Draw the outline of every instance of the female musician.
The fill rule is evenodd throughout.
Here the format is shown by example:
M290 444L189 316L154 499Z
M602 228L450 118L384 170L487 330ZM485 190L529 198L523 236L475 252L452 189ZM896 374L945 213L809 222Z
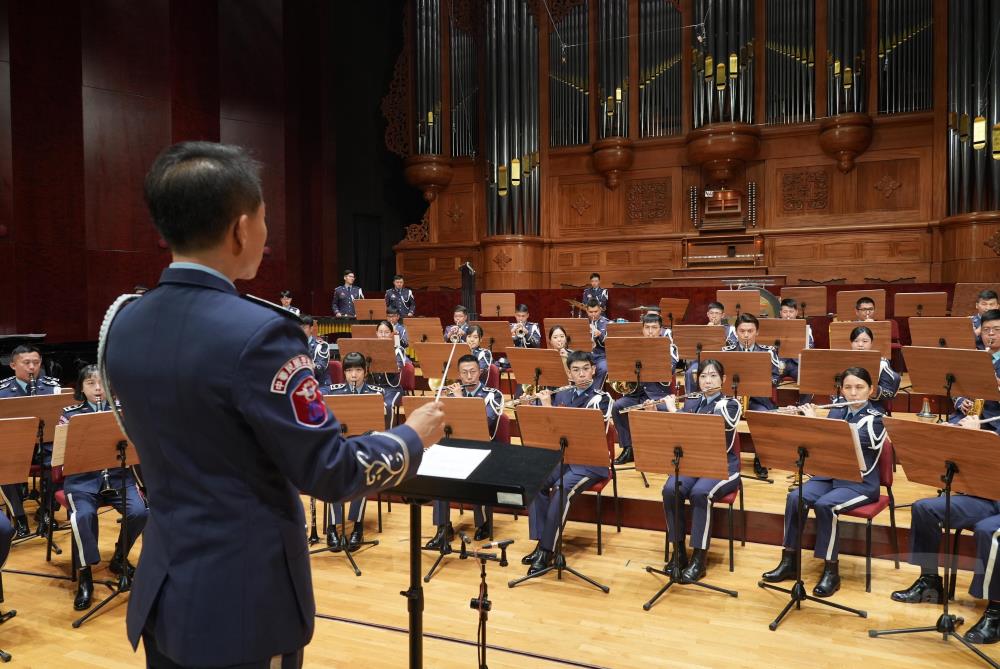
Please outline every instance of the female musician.
M470 349L471 354L476 357L480 368L480 379L485 382L488 378L489 368L493 361L492 353L489 348L481 348L481 343L485 333L479 325L470 325L469 330L466 336L466 342Z
M887 358L881 357L878 384L870 402L881 411L887 413L888 403L898 392L901 379L900 375L892 369ZM873 331L868 326L858 326L853 329L850 334L851 345L853 350L871 350L874 339Z
M400 403L403 392L400 386L400 373L383 372L372 375L374 383L382 387L386 406L386 414L389 418L389 425L391 428L396 406ZM384 320L377 325L376 336L380 339L395 339L396 333L392 324ZM398 369L400 372L409 360L398 342L395 347L395 357Z
M71 475L65 478L63 487L71 513L71 524L79 555L78 587L74 602L74 610L85 610L91 606L93 591L92 566L99 563L98 535L99 527L97 512L100 507L110 505L122 514L121 490L124 483L127 538L124 553L118 542L109 567L111 572L120 576L126 569L130 574L134 568L128 563L127 556L132 546L143 530L148 513L145 503L138 492L132 472L119 468ZM73 398L81 403L64 408L59 424L67 424L73 416L110 410L110 404L106 401L97 366L89 365L81 369Z
M674 552L668 572L676 562L683 569L682 577L689 580L698 580L706 574L707 553L711 535L711 508L714 501L737 489L740 484L740 460L734 449L737 428L742 412L742 404L736 399L726 397L722 391L726 386L726 378L723 364L713 359L702 360L698 377L700 393L693 393L679 409L674 395L665 398L667 411L722 415L725 422L729 478L722 480L681 476L679 480L679 494L682 507L684 499L690 500L692 509L691 543L692 551L690 564L684 546L685 521L683 509L679 512L680 524L675 524L675 477L669 477L662 491L664 509L671 543L680 545L680 550Z
M882 421L882 412L869 401L872 390L872 379L867 369L852 367L843 371L841 390L845 401L844 406L831 409L827 418L847 420L858 435L864 459L861 482L815 476L802 484L801 491L805 505L814 508L817 521L817 534L814 555L825 561L822 576L812 591L816 597L829 597L840 588L837 523L839 514L878 500L880 486L878 466L886 433ZM778 582L796 578L795 558L797 550L799 491L792 491L787 496L786 503L783 550L780 562L773 570L763 573L762 578L768 582ZM815 416L816 407L812 403L798 407L807 416Z
M567 359L569 354L573 352L569 347L572 339L562 326L556 325L549 329L548 334L548 348L553 349L558 351L567 369L567 378L569 375Z

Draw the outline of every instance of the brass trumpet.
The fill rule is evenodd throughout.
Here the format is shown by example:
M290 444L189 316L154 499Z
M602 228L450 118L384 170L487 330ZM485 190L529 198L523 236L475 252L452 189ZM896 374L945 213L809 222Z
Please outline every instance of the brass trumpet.
M457 326L451 326L449 329L449 334L448 338L449 342L454 343L461 342L462 338L462 334L460 330Z
M620 410L620 413L627 413L635 411L643 410L660 403L665 403L668 397L675 397L675 400L682 400L691 398L695 396L701 396L706 394L700 391L690 393L680 396L669 395L657 400L647 400L640 404ZM709 389L709 394L713 394L722 388L716 388L714 389Z
M526 326L522 323L517 323L514 327L511 332L513 337L518 338L525 338L527 335L527 330Z
M521 397L506 401L504 405L507 408L513 408L522 403L533 401L541 394L541 391L537 391L532 394L522 394ZM568 384L551 391L553 394L572 388L576 387L576 384ZM532 386L525 386L525 390L526 390Z

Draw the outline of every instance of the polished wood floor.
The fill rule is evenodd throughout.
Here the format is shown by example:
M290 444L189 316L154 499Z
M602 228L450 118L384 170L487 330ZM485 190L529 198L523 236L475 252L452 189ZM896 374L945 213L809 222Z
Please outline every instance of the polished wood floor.
M561 583L552 576L509 590L507 580L525 573L518 559L532 547L527 540L527 518L497 515L496 538L515 538L507 569L490 562L487 574L493 608L488 625L488 642L502 649L488 651L490 669L580 667L646 668L657 667L904 667L908 669L982 666L971 653L932 634L880 639L867 638L868 629L933 624L940 612L935 606L903 606L889 601L889 591L908 585L915 576L912 566L894 570L891 562L876 559L872 594L864 593L864 559L848 556L842 559L843 588L835 597L836 602L868 610L868 620L808 602L772 633L766 626L785 603L786 596L757 588L758 575L778 561L777 547L750 544L736 548L736 571L730 574L725 564L726 542L714 541L708 582L740 591L736 599L695 588L675 587L647 613L640 606L664 582L644 572L644 566L662 561L663 533L629 529L605 534L605 555L597 556L595 527L571 522L566 533L569 564L612 588L606 595L567 574ZM407 512L398 505L384 515L384 533L375 534L375 504L370 505L367 538L378 538L381 544L355 554L364 574L356 578L342 555L322 554L312 557L317 610L340 620L317 619L315 638L306 651L306 667L398 668L407 666L406 605L399 592L408 586ZM72 629L74 585L69 582L5 573L5 608L17 608L18 616L0 627L0 647L14 655L14 662L23 667L92 667L104 669L143 666L142 651L133 653L124 635L125 598L79 629ZM477 618L468 601L479 592L479 566L450 556L437 576L426 587L425 632L425 667L474 667ZM67 574L69 562L69 534L59 535L65 552L46 565L41 540L15 547L6 567ZM983 605L966 594L970 573L961 572L955 610L971 624L980 616ZM102 555L109 557L114 547L115 513L102 514ZM810 589L817 578L820 564L809 556L805 562L805 580ZM452 513L457 526L471 533L471 514ZM430 508L424 509L424 532L430 534ZM987 647L987 653L1000 661L1000 647ZM429 567L434 555L424 554L424 569Z

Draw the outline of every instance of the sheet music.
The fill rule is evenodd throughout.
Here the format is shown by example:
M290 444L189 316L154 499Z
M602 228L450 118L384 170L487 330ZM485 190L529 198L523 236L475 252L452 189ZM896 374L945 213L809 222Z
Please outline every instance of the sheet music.
M417 475L464 480L479 466L491 451L477 449L452 447L435 444L425 451Z

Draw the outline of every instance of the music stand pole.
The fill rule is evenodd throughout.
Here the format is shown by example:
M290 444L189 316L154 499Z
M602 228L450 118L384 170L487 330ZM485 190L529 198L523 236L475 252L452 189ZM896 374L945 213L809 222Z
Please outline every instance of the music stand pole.
M738 592L698 581L691 581L684 579L681 575L680 560L675 560L670 570L662 570L647 566L646 572L668 576L669 580L650 600L643 604L643 609L648 612L654 603L675 584L686 585L693 585L734 597L738 597ZM675 446L673 451L674 457L671 462L674 466L674 523L676 539L674 545L675 556L680 554L683 550L683 534L680 530L680 517L682 502L679 489L680 481L680 466L683 455L683 447Z

